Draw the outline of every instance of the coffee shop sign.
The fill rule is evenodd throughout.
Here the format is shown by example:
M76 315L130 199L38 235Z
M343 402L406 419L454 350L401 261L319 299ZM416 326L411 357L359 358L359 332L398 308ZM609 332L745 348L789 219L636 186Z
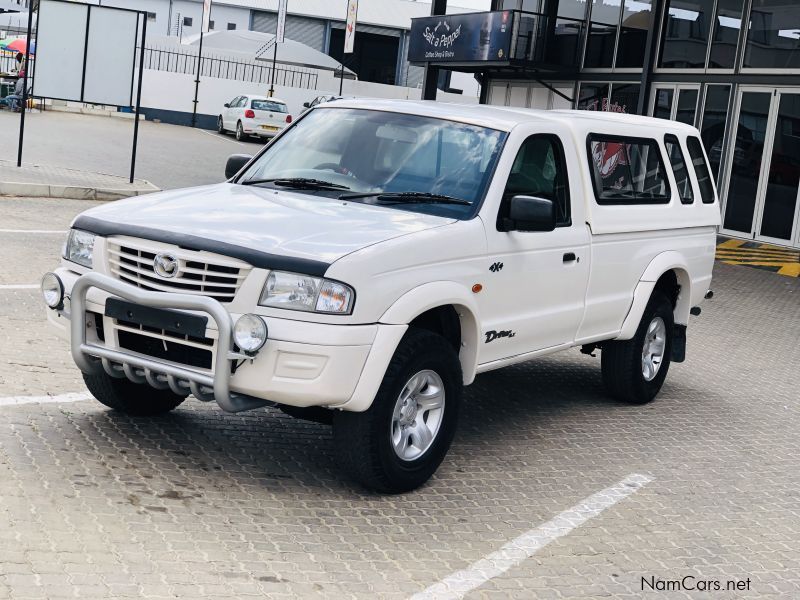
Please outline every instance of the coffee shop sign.
M439 47L448 48L452 46L461 33L461 23L453 31L447 21L439 21L437 25L433 29L426 27L422 35L428 43L435 47Z

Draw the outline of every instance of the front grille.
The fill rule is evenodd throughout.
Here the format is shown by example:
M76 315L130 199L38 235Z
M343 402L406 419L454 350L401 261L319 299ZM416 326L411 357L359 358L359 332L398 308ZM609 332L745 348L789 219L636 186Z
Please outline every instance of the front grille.
M214 340L210 338L202 338L174 333L164 330L121 320L115 320L118 340L120 348L132 351L159 359L194 367L205 369L212 369Z
M150 291L174 292L207 296L224 303L231 302L249 272L249 267L223 257L215 257L212 263L205 254L167 247L162 250L154 247L140 247L127 243L116 243L109 240L108 247L108 260L112 275L119 279ZM172 256L178 260L177 276L170 278L162 277L156 273L154 266L156 255L162 252Z

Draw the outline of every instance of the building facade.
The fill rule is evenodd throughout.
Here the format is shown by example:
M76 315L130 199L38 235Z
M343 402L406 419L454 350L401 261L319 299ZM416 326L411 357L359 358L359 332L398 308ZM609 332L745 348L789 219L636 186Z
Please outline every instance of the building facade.
M286 37L332 56L357 74L360 80L385 84L417 87L421 85L423 70L407 62L407 40L412 18L430 14L430 3L402 0L367 0L360 3L354 53L345 55L343 51L347 1L343 0L289 0L285 32ZM106 5L147 11L148 17L148 31L161 35L187 37L200 33L203 5L202 0L88 0ZM212 0L210 28L214 30L250 30L268 33L276 33L279 0Z
M410 58L417 64L479 73L484 85L482 101L493 104L537 108L572 108L645 114L692 124L700 129L722 200L723 234L800 248L800 0L516 0L493 0L493 12L474 16L462 26L475 28L481 44L493 35L505 46L483 60L452 52L448 56L414 53ZM410 33L413 45L431 26L433 18L415 20ZM507 29L495 24L508 22Z

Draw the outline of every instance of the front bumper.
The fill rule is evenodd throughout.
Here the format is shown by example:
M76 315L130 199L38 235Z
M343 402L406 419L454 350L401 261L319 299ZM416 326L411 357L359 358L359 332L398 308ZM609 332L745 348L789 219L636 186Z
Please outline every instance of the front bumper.
M374 392L362 376L365 366L379 359L378 368L384 368L385 352L371 352L378 338L391 345L397 341L406 328L388 325L331 325L264 317L270 332L268 341L255 357L248 357L236 351L232 335L233 324L239 315L232 315L218 300L198 295L147 291L103 274L91 272L81 276L66 269L59 269L55 272L63 281L68 301L63 311L48 310L48 318L70 342L72 358L84 373L102 373L163 389L170 388L177 394L192 394L204 401L215 400L225 411L236 412L274 403L302 406L323 406L364 410ZM172 354L158 358L121 347L118 332L126 330L126 326L105 315L105 300L113 296L147 307L189 311L210 316L206 336L213 346L209 368L199 368L172 361ZM140 332L164 344L174 348L173 341L155 337L152 333ZM99 319L105 334L99 337L94 319Z

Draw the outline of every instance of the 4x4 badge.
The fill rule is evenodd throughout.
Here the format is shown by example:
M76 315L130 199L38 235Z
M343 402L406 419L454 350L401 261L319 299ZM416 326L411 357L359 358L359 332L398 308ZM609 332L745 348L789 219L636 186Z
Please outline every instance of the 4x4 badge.
M489 270L494 273L499 271L503 269L503 265L504 266L502 262L495 262L490 266Z

